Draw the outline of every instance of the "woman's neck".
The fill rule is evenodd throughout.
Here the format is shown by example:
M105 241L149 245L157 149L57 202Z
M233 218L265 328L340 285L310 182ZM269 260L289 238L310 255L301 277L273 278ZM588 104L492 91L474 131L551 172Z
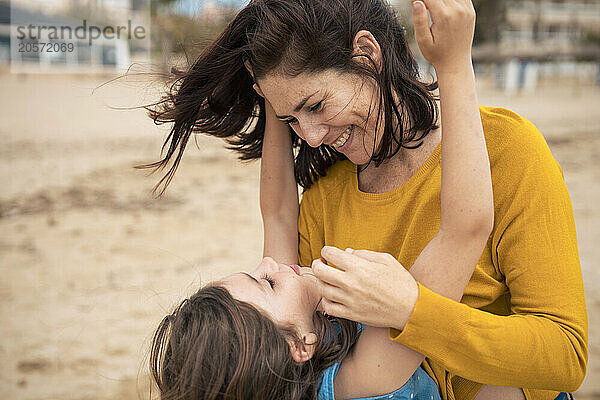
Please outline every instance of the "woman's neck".
M434 151L441 140L441 112L438 112L438 118L437 122L438 128L429 132L422 141L422 145L412 149L401 147L394 156L377 166L372 162L364 169L364 164L360 166L358 175L359 189L362 191L372 193L382 193L390 191L402 185L418 170ZM403 132L410 129L410 121L403 121ZM435 100L436 108L440 111L440 104L439 100ZM399 123L395 114L393 124L395 126ZM417 145L419 141L412 143L407 143L412 146ZM415 137L419 137L422 132L419 132ZM396 100L397 96L394 92L394 97Z
M397 188L404 184L421 167L434 151L441 139L441 128L432 131L423 139L421 147L410 149L401 147L396 154L391 158L385 161L377 167L373 162L363 170L359 170L358 178L359 188L361 191L371 193L381 193L388 192Z

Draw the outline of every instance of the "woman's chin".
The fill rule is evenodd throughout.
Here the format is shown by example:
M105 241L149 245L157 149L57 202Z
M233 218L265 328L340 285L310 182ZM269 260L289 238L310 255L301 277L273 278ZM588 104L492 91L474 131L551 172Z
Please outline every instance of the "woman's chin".
M365 164L369 162L370 158L366 153L361 154L357 154L353 152L351 154L350 152L347 154L343 153L349 161L350 161L354 164L359 166Z

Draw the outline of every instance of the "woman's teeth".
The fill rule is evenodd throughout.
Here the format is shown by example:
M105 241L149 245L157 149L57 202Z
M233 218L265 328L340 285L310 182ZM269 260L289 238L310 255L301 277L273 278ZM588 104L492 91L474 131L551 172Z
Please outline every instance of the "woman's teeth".
M351 127L348 127L344 134L335 142L331 145L337 149L341 147L346 143L350 136L353 130L353 126L349 126Z

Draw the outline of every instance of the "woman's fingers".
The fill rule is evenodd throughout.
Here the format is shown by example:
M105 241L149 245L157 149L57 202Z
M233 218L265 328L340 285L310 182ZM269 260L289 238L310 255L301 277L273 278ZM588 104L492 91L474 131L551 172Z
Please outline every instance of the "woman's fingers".
M397 262L397 259L389 253L384 253L367 250L353 250L352 253L353 254L366 260L376 263L388 265Z
M347 298L345 292L339 288L321 281L319 282L319 286L321 297L334 302L342 304L345 304Z
M415 33L415 38L423 54L427 53L429 49L433 44L433 37L430 29L428 12L424 2L416 0L412 4L412 10Z
M326 298L322 298L321 303L322 308L324 313L335 317L342 318L351 319L350 316L349 310L341 304L333 301L331 301Z
M320 280L334 286L341 287L345 287L344 275L343 271L333 267L331 267L326 264L319 259L315 259L317 260L313 260L311 267L315 276Z
M324 246L321 251L321 254L324 259L343 270L355 270L361 268L365 260L351 253L332 246Z
M321 253L326 260L340 269L328 266L321 260L313 260L313 271L319 280L318 284L323 303L325 312L331 315L342 317L374 326L387 327L391 326L402 329L413 310L419 294L419 289L415 280L392 255L385 253L379 253L367 250L353 250L349 248L345 251L334 247L324 246Z
M350 248L346 248L344 253L348 253L350 256L345 256L338 248L334 248L333 253L329 256L328 261L330 261L343 269L356 266L363 269L365 265L362 260L373 263L391 266L392 265L399 264L398 260L392 255L388 253L379 252L368 250L355 250ZM360 260L356 260L357 256ZM337 261L339 265L334 263Z

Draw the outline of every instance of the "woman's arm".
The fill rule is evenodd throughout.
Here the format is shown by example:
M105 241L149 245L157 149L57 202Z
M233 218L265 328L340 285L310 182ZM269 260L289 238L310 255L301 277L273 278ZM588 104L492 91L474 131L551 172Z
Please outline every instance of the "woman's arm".
M587 345L588 326L583 284L578 255L575 225L569 196L558 166L540 135L534 149L531 143L515 143L507 156L513 173L502 184L517 186L503 203L507 208L497 220L491 243L493 262L503 275L510 294L507 305L512 315L497 315L447 300L424 287L420 288L419 298L410 318L402 331L390 329L390 337L432 358L454 374L473 381L497 385L561 391L575 391L585 377L588 358ZM526 129L508 125L525 138L532 136Z
M355 255L336 249L324 249L332 252L331 262L347 271L323 267L328 274L338 272L343 275L335 279L347 295L341 313L331 313L369 324L375 324L409 316L408 322L389 330L389 337L427 356L440 372L442 368L467 380L501 386L523 387L528 398L547 398L548 393L533 393L532 389L563 391L575 391L585 377L588 358L588 325L583 281L579 259L573 210L562 172L541 134L532 123L507 110L486 108L482 114L492 156L492 171L494 179L495 225L469 298L469 305L456 302L420 285L417 303L408 302L405 295L412 290L413 279L393 257L389 256L389 263L370 263ZM300 228L318 243L324 243L321 229L310 229L311 225L319 226L320 210L312 204L319 193L309 191L302 198ZM308 248L303 239L301 250L302 259L319 254L319 245Z

